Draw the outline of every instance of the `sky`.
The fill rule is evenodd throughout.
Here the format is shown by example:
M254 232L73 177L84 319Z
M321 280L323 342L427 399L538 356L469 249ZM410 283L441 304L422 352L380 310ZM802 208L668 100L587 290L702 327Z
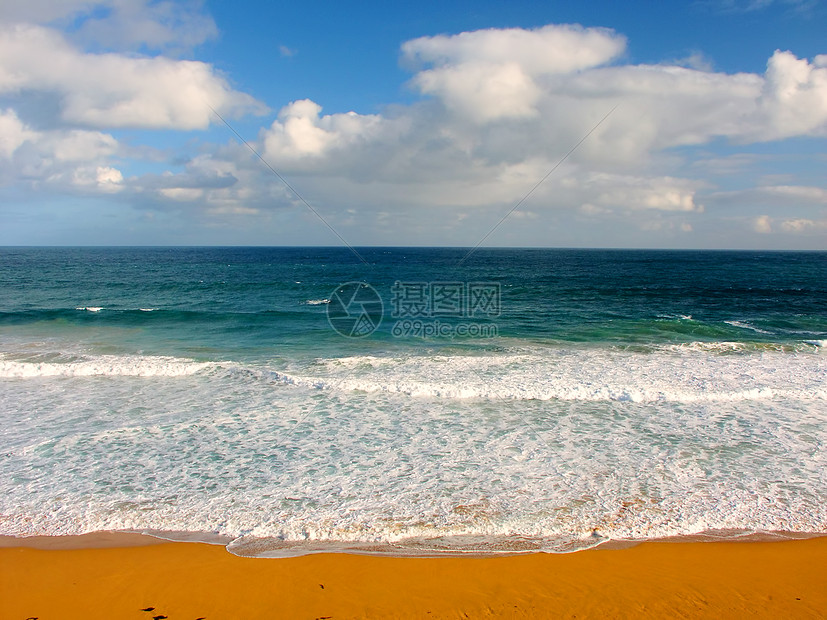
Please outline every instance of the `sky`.
M696 0L685 2L604 1L332 2L97 0L0 0L0 245L216 245L489 246L827 250L827 0Z

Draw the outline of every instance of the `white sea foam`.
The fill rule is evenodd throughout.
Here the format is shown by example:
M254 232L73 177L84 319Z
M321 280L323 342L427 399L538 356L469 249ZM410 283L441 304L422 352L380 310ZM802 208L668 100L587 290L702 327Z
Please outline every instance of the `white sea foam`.
M827 398L827 363L820 356L791 354L769 348L757 351L739 343L693 343L689 345L667 346L648 355L625 351L600 349L552 350L542 352L480 356L415 355L399 358L364 356L319 360L324 373L312 373L313 368L272 374L273 378L286 384L339 391L356 391L370 393L397 393L417 397L468 399L662 402L728 402L785 398ZM747 354L734 356L713 354L733 351Z
M785 398L821 399L827 397L827 360L813 352L813 344L789 353L783 348L762 347L757 350L749 344L719 342L667 345L649 354L611 349L563 349L482 355L453 355L359 356L319 359L310 364L293 365L289 368L209 362L163 356L103 355L55 361L0 358L0 377L13 378L62 376L68 377L101 376L176 377L214 370L297 387L343 392L382 393L445 399L603 401L636 402L728 402Z
M200 532L237 539L231 546L236 553L269 555L325 543L347 546L384 545L422 553L452 550L575 550L609 538L645 538L691 534L710 530L826 532L827 411L824 406L827 360L811 348L797 352L748 350L735 354L696 347L661 347L639 352L585 346L561 348L525 347L481 355L431 352L322 358L281 366L277 363L205 363L184 358L97 355L62 363L37 364L3 357L0 369L23 368L43 378L33 390L29 381L3 381L0 438L0 534L73 534L106 529ZM72 382L61 377L107 375L111 380ZM174 381L142 381L143 376L176 377Z
M330 300L325 298L326 299L311 299L306 301L305 304L308 305L325 305L330 303Z
M94 312L94 313L99 312L105 308L101 307L97 307L91 306L89 307L77 307L76 310Z
M55 363L0 360L0 377L7 378L61 377L122 376L154 377L163 376L181 376L194 374L215 366L215 364L162 356L130 356L100 355L89 359L64 363Z

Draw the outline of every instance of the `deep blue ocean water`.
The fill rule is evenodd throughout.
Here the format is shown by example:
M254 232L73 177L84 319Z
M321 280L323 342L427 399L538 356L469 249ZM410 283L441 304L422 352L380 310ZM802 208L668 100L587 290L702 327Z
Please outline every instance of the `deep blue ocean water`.
M574 550L612 539L644 539L705 533L729 537L754 532L827 532L827 253L520 249L481 249L466 258L466 248L358 248L359 257L345 248L0 248L0 535L66 534L121 529L179 535L183 532L227 543L238 553L274 554L320 547L399 552Z

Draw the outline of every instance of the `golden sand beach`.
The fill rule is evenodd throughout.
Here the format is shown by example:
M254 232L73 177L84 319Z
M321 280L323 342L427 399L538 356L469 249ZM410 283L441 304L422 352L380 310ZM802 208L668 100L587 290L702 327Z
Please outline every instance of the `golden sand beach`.
M5 539L0 554L0 615L3 620L99 619L174 620L264 619L441 618L609 618L668 617L693 618L827 618L827 537L779 542L651 542L624 549L597 549L564 555L535 554L500 557L403 558L324 553L284 559L238 558L221 547L199 543L165 543L139 536L101 535L84 539L32 539L23 542Z

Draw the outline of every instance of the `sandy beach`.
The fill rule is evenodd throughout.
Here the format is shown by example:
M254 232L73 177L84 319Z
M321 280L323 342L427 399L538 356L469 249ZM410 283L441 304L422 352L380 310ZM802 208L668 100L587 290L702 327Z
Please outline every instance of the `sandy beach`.
M338 554L318 554L286 559L255 559L235 557L220 546L197 543L163 543L136 535L108 534L89 537L27 540L28 547L14 547L14 539L5 539L0 554L1 619L121 619L328 618L385 618L708 617L823 618L827 612L827 537L779 542L647 543L624 549L599 549L563 555L536 554L502 557L420 559Z

